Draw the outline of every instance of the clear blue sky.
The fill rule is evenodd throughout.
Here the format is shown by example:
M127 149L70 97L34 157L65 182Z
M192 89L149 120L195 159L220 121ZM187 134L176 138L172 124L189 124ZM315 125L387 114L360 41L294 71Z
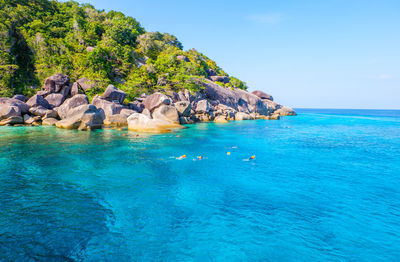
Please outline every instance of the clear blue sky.
M263 90L273 95L278 102L294 107L347 108L400 108L400 1L396 0L389 1L383 0L328 0L324 1L272 0L222 1L144 0L112 0L80 0L79 2L92 4L98 9L120 11L137 19L147 31L167 32L176 35L183 44L185 49L195 48L213 59L228 73L239 78L247 83L251 90Z

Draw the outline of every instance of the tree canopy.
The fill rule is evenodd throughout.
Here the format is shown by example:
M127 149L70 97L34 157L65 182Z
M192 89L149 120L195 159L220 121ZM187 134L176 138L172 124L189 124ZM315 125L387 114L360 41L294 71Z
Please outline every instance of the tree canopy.
M140 93L150 93L156 90L171 90L188 89L195 92L200 88L196 83L198 78L206 78L208 70L212 70L218 75L227 75L215 62L193 48L184 52L182 44L175 36L166 33L152 32L146 32L138 21L119 12L97 10L91 5L78 3L73 1L63 2L44 0L0 0L0 96L11 96L18 93L29 95L33 94L41 85L47 77L55 73L63 73L69 75L73 81L83 77L91 80L96 88L90 89L89 95L93 95L103 92L107 84L113 84L128 93L128 99L132 99ZM221 85L246 89L246 84L238 79L231 77L230 83Z

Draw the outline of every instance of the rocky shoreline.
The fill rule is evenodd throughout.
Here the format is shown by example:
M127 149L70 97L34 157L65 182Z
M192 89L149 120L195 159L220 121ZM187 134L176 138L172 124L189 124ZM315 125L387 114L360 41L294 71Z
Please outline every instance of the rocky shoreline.
M164 132L183 127L183 125L199 122L211 122L226 123L230 121L251 120L255 119L276 120L285 115L296 115L294 110L274 102L272 96L260 91L249 92L239 89L231 89L223 87L214 82L222 79L200 79L197 84L202 87L201 91L192 94L187 90L177 92L167 91L157 92L150 95L143 94L130 103L125 102L126 94L112 85L108 86L103 95L93 97L91 104L85 92L92 87L87 79L83 78L74 83L70 83L70 78L63 74L56 74L47 78L41 90L29 99L22 95L16 95L12 98L0 97L0 126L9 125L17 126L28 125L32 126L45 125L68 129L91 130L106 127L122 128L127 126L129 130L143 132Z

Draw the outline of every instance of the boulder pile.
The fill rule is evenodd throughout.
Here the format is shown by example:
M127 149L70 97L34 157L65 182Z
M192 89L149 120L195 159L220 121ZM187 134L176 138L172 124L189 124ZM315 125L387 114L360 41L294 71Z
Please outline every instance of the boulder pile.
M22 95L16 95L12 98L0 98L0 125L45 125L68 129L91 130L106 127L122 127L127 126L129 130L149 132L162 132L177 128L182 128L184 124L189 124L204 121L213 121L219 123L226 123L237 120L268 119L278 119L284 115L296 115L295 111L288 107L282 106L273 101L272 96L261 91L248 92L240 89L231 89L223 87L216 82L229 83L229 76L217 76L210 70L208 79L199 80L198 84L203 90L192 95L188 90L182 90L178 92L156 92L150 95L143 94L130 103L125 103L126 93L112 85L108 86L103 95L94 97L91 104L85 92L94 86L85 77L71 84L68 75L56 74L47 78L41 90L29 99Z

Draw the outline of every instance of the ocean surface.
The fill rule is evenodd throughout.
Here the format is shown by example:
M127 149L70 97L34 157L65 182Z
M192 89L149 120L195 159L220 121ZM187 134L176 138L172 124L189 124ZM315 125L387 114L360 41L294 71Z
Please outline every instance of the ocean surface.
M202 123L174 133L135 136L135 133L108 129L88 132L57 129L52 127L0 127L0 261L400 261L400 111L380 110L330 110L298 109L298 117L285 117L278 121L245 121L226 124Z

